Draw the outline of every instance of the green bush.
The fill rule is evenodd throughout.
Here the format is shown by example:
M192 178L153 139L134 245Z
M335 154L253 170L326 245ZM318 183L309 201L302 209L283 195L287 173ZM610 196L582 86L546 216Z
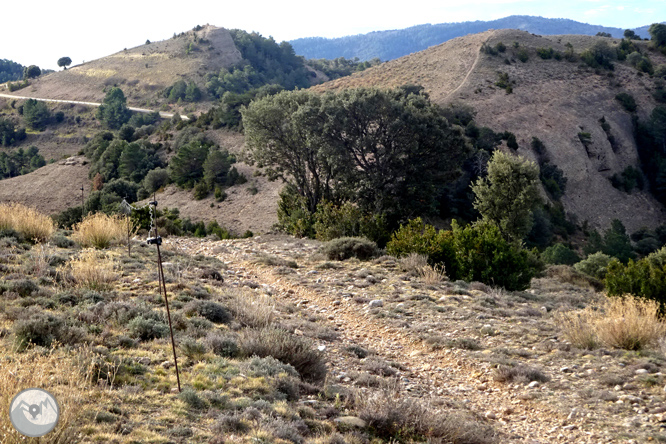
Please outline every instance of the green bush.
M284 363L292 365L304 380L312 382L323 382L327 372L323 355L314 346L312 342L304 338L293 335L284 330L269 328L265 329L252 329L244 331L240 338L241 355L248 357L253 356L264 357L271 356Z
M542 259L545 263L558 265L559 264L572 265L580 261L580 257L568 247L561 243L557 243L545 249L541 256Z
M527 49L523 47L519 47L516 52L515 54L516 56L520 61L524 63L528 61L529 57L529 55Z
M363 260L368 260L376 256L378 252L378 248L376 243L364 238L358 237L342 237L328 242L321 247L321 252L326 255L329 260L337 260L342 261L354 257Z
M137 316L128 323L128 328L131 335L142 340L149 340L157 338L161 338L167 336L169 332L168 326L164 322L149 318L145 318L142 316Z
M635 112L637 109L637 104L633 96L628 93L623 92L616 95L616 99L622 106L625 110L631 113Z
M461 227L454 221L452 228L455 250L459 268L459 274L458 278L469 282L476 281L495 286L500 286L510 291L523 290L529 287L532 277L536 276L543 269L543 265L533 251L526 250L515 244L505 240L496 226L482 223Z
M538 48L537 50L537 54L540 58L545 59L552 59L554 56L555 52L552 47L548 47L550 48Z
M575 270L598 279L605 279L607 268L612 258L608 255L601 252L597 252L590 255L585 259L577 263L573 266Z
M210 301L190 301L184 308L184 312L188 315L197 314L210 321L216 323L228 323L232 318L228 310L222 305L218 303Z
M193 195L194 195L195 200L201 200L207 197L209 193L209 189L207 184L203 181L199 181L194 187Z
M72 344L78 342L83 338L84 334L81 329L70 327L62 317L46 312L32 312L24 318L16 321L13 326L14 341L18 350L24 350L31 345L49 347L56 341L61 344Z
M448 277L453 280L458 279L458 269L452 231L437 230L432 225L424 224L420 217L409 221L407 224L403 225L394 233L386 247L387 253L397 257L407 256L412 253L415 253L427 256L428 260L431 265L444 264L445 269Z
M613 259L609 264L605 279L605 285L610 296L620 296L625 294L629 294L659 301L661 303L666 302L666 246L659 250L635 262L631 258L625 266L618 259Z

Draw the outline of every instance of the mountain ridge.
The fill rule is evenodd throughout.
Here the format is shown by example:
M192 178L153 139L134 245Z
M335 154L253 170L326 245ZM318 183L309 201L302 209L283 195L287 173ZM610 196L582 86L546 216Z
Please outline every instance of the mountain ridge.
M395 59L427 48L464 35L474 34L493 29L518 29L541 35L573 34L594 35L600 32L606 32L617 38L622 38L624 29L599 25L592 25L568 19L553 19L533 16L513 15L492 21L472 21L452 23L425 24L394 30L375 31L368 33L329 39L321 37L302 38L289 41L298 55L308 58L321 58L334 59L341 56L350 59L357 57L361 60L368 60L377 57L384 61ZM647 38L649 25L633 29L640 37Z

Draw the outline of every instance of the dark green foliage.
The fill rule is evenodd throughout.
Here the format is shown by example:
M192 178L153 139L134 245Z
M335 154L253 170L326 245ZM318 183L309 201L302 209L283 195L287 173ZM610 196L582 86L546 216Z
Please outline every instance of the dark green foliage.
M231 166L236 160L234 156L230 154L225 150L215 149L216 148L210 150L203 165L203 179L209 190L213 190L217 186L230 186L234 185L235 180L234 176L229 174Z
M31 65L29 66L24 68L23 73L23 78L25 79L29 79L39 77L42 73L41 69L37 66L35 65Z
M200 181L194 186L193 191L193 196L195 200L201 200L207 197L209 193L209 188L205 182L204 181Z
M666 46L666 25L659 23L655 23L650 26L648 31L650 34L653 43L659 48Z
M10 120L0 116L0 145L5 146L9 146L26 138L26 134L25 129L22 128L18 130L16 130L14 123Z
M495 49L500 53L504 53L506 50L506 46L503 42L499 42L495 45Z
M220 356L232 358L237 357L240 351L237 339L230 335L225 335L216 331L213 331L208 334L204 340L205 345L214 353Z
M200 101L202 97L202 93L199 87L193 82L186 82L183 80L178 80L164 91L164 96L168 98L172 102L182 101L189 102L196 102Z
M545 249L541 255L543 261L548 264L559 264L572 265L580 261L580 257L575 252L565 245L561 243L557 243Z
M520 47L515 51L515 55L517 59L524 63L528 61L529 58L529 54L526 48L522 47Z
M244 331L241 335L239 343L241 354L246 357L257 356L261 358L271 356L285 364L293 366L302 378L307 381L317 383L323 382L327 372L323 355L316 349L311 341L305 338L293 335L285 330L270 328L264 329L252 329Z
M634 258L634 254L629 237L626 233L626 229L620 220L614 219L611 224L611 227L604 232L603 240L604 244L602 251L608 255L619 259L622 263L626 263L630 259Z
M666 286L666 271L664 257L664 251L663 249L635 262L630 259L626 265L614 258L609 264L604 282L609 296L621 296L625 294L630 294L656 300L663 304L666 300L665 294Z
M542 265L533 253L505 240L497 227L487 224L469 225L463 228L454 222L452 228L459 273L458 278L469 282L476 281L495 286L500 286L510 291L523 290L529 287L532 277L542 270Z
M163 187L169 183L169 175L167 170L163 168L156 168L149 171L143 179L142 184L145 190L150 194L155 192Z
M453 179L464 154L468 149L460 129L451 126L424 94L411 92L414 88L404 88L394 90L360 89L322 96L307 92L285 92L253 102L243 113L247 144L253 159L266 167L269 178L283 177L304 200L306 211L312 215L323 200L337 204L347 200L356 203L363 212L379 215L385 214L390 226L406 215L433 212L440 185Z
M575 264L574 267L577 271L584 273L597 279L603 280L606 276L607 268L612 259L611 257L599 251L598 252L591 254L585 259Z
M58 66L63 68L65 69L68 67L67 66L71 65L72 61L70 57L60 57L57 62Z
M328 242L321 247L321 251L329 259L342 261L354 257L363 260L368 260L376 256L378 252L377 244L367 239L358 237L342 237Z
M634 67L638 70L645 73L652 74L654 70L651 60L646 56L636 51L627 55L626 60Z
M596 36L601 37L613 38L611 37L613 36L609 33L605 32L597 32Z
M541 249L545 248L551 244L553 233L553 223L551 222L549 213L543 207L537 207L533 212L533 218L534 222L532 227L525 240L525 245L530 248L534 248L535 247Z
M350 75L356 72L360 72L370 67L378 65L382 62L377 58L367 61L362 62L357 58L351 59L347 59L344 57L338 57L332 60L324 59L309 59L305 61L307 65L317 70L322 72L331 80Z
M208 407L208 403L197 394L193 389L188 387L183 390L178 396L181 400L187 404L191 408L197 410L201 410Z
M67 229L71 229L74 224L81 222L82 218L82 206L74 206L66 209L52 217L59 228Z
M629 29L625 29L623 34L624 38L630 40L642 40L640 36L635 33L635 31Z
M426 224L419 218L409 221L393 234L386 247L387 253L399 257L407 256L411 253L421 254L427 256L430 264L444 264L445 270L450 279L456 279L458 275L458 270L453 235L452 231L437 230L431 225Z
M567 179L561 169L555 165L546 162L540 166L540 179L545 189L554 200L559 200L564 195Z
M508 73L500 72L498 72L498 80L494 84L498 87L506 90L507 94L511 93L513 91L512 82L510 81ZM514 138L515 140L515 135Z
M18 63L5 59L0 59L0 83L4 83L10 81L16 81L22 79L24 67Z
M612 70L614 69L613 61L617 59L617 51L609 45L606 41L597 41L591 48L586 50L581 53L581 60L593 69L602 68Z
M552 47L548 47L550 48L537 48L536 52L539 57L545 60L547 59L551 59L555 56L555 52Z
M32 99L28 99L23 106L23 115L24 121L27 127L34 130L41 131L45 129L51 118L51 114L50 111L44 102Z
M385 218L381 215L372 215L364 213L356 206L350 202L346 202L341 205L337 206L327 202L323 202L318 205L317 210L312 217L314 236L318 239L327 241L341 237L365 237L375 242L381 246L385 245L388 240L389 234L386 224Z
M494 47L491 46L484 42L481 47L480 50L481 52L486 54L495 56L498 55L498 50Z
M414 220L397 231L387 245L387 252L400 256L412 253L426 254L433 263L443 264L447 275L452 280L478 281L491 285L501 286L509 290L520 290L528 287L532 277L538 273L542 267L534 254L504 239L496 227L482 223L460 227L454 220L451 231L437 231L431 226L422 224L421 220Z
M513 150L517 150L519 146L518 145L515 134L509 132L505 132L506 136L507 147L513 149Z
M45 165L46 163L44 158L39 154L39 150L34 145L25 152L22 147L16 151L7 153L5 152L0 152L0 179L10 178L29 173Z
M102 177L105 183L115 179L120 178L137 183L141 182L149 171L164 165L157 152L161 146L157 144L152 144L144 140L129 143L121 139L115 139L111 132L100 132L84 147L84 152L91 161L89 177L93 178L98 172Z
M637 108L637 104L633 96L628 93L623 92L616 95L615 97L625 110L631 113L635 112Z
M120 88L112 87L106 94L102 104L97 111L97 118L105 124L109 128L114 129L118 129L130 120L131 113L127 106L125 96L123 92Z
M156 320L152 318L145 318L142 316L134 317L128 324L129 333L134 337L145 341L157 338L161 338L167 336L169 332L168 326L164 322Z
M197 138L187 144L181 147L169 163L168 169L171 180L182 187L189 188L204 177L204 163L208 156L210 148L213 146L211 142Z
M629 166L624 169L620 175L614 174L610 179L613 186L627 193L631 193L634 188L638 188L639 190L643 190L644 184L643 176L640 170L632 166Z
M584 146L586 149L593 143L591 138L591 134L587 132L578 132L578 137L580 141Z

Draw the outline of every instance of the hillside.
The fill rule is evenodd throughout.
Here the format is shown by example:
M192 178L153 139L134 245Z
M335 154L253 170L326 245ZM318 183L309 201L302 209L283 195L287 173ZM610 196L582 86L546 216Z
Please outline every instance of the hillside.
M379 31L363 34L330 39L319 37L302 38L290 41L297 54L310 58L323 58L334 59L341 56L350 59L357 57L361 60L369 60L375 58L385 61L394 59L423 50L431 46L440 44L454 38L483 32L494 29L517 29L540 35L572 34L595 35L600 32L608 33L617 38L622 38L624 29L587 24L567 19L553 19L530 16L515 15L496 20L453 23L429 24L420 25L398 30ZM647 31L648 25L634 30L642 38L649 38Z
M613 218L620 218L630 232L644 226L653 227L664 220L663 208L648 193L635 191L630 194L619 191L611 185L609 177L638 162L636 146L632 133L631 117L614 98L619 92L630 92L639 104L638 115L644 120L655 105L651 93L654 88L654 81L626 64L617 63L613 74L599 73L578 63L540 59L535 49L551 47L563 53L570 42L578 53L603 37L579 36L536 36L524 31L500 30L455 39L419 53L388 62L360 73L315 87L319 91L368 86L393 87L409 83L423 85L433 101L443 106L455 103L464 103L474 108L477 122L499 132L510 131L516 134L519 147L517 153L536 160L536 155L529 148L533 136L544 142L552 162L563 170L568 179L566 193L562 200L566 210L576 216L579 222L587 221L593 226L607 228ZM482 44L494 46L501 41L508 47L505 54L494 56L480 52ZM507 73L514 91L510 94L495 85L499 77L499 73ZM599 122L602 117L608 122L618 145L613 148ZM525 64L517 60L513 42L528 50L529 58ZM592 144L587 151L577 136L581 132L591 133ZM666 61L662 55L650 51L655 66Z
M202 84L205 73L218 71L222 68L229 68L242 60L240 52L236 47L228 30L207 25L196 31L192 30L167 40L149 43L134 48L126 49L106 57L79 65L32 80L29 87L17 91L15 95L55 99L101 102L108 87L117 86L122 88L128 100L128 105L133 106L154 108L160 106L155 97L163 90L178 80L185 79Z

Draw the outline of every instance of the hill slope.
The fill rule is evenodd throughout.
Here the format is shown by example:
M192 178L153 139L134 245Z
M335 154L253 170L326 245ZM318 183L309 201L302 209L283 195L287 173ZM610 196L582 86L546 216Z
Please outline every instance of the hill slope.
M519 147L518 154L537 159L530 147L531 138L537 137L545 143L551 161L563 170L568 179L566 193L562 200L566 210L576 216L580 222L587 220L593 226L606 228L615 217L621 219L630 232L644 226L655 226L664 220L663 207L646 192L625 193L613 188L609 177L639 162L632 132L631 116L614 100L617 93L627 91L635 97L639 106L638 114L643 120L656 104L651 96L652 81L630 66L618 63L612 76L603 71L599 74L579 63L540 59L535 49L552 47L564 53L566 43L571 43L578 53L602 37L574 36L553 36L549 38L514 30L499 30L455 39L419 53L388 62L355 75L317 86L317 90L333 90L364 86L379 86L392 87L410 83L423 85L433 101L442 105L461 102L472 106L477 112L476 121L497 131L510 131L516 134ZM509 49L497 57L480 52L483 43L493 46L502 41ZM500 73L505 73L513 84L513 93L509 94L495 85ZM529 59L525 64L516 60L513 42L528 50ZM613 149L599 121L603 117L609 123L617 144ZM592 144L586 149L578 138L580 132L591 133ZM663 56L650 52L654 63L665 63Z
M609 33L614 37L621 39L624 29L587 24L567 19L551 19L539 17L515 15L496 20L454 23L428 24L420 25L398 30L379 31L370 33L331 39L319 37L303 38L290 41L297 54L310 58L323 58L334 59L338 57L352 58L357 57L362 60L368 60L377 57L384 61L393 59L422 50L460 36L484 32L493 29L518 29L541 35L572 34L595 35L599 32ZM634 30L643 38L649 37L646 26Z
M121 87L127 97L129 106L150 106L157 93L182 78L200 82L206 73L233 66L242 60L241 54L235 45L228 30L207 25L198 31L192 30L168 40L150 43L123 51L33 80L29 87L17 91L15 95L56 99L100 102L104 97L106 87L117 85Z

